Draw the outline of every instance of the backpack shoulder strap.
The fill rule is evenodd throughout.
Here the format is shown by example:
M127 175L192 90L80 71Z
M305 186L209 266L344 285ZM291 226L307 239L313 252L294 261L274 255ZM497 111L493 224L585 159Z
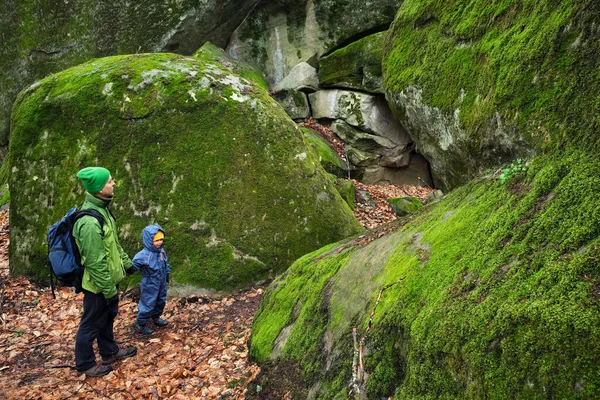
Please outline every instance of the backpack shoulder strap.
M76 221L85 216L91 216L95 218L99 223L101 228L101 231L103 231L104 223L104 217L97 210L91 209L86 209L82 210L78 210L75 217L73 221L73 225L74 225Z

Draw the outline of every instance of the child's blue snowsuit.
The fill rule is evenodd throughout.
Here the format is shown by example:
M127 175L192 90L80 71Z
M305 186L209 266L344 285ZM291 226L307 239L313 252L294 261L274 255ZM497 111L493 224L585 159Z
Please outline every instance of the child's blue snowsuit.
M153 239L158 231L165 231L158 225L149 225L143 229L142 236L145 248L136 254L132 261L135 269L141 271L142 276L141 283L141 296L138 307L137 324L142 325L147 323L149 319L161 317L166 303L167 285L167 276L170 272L170 267L166 253L163 248L157 248L153 246Z

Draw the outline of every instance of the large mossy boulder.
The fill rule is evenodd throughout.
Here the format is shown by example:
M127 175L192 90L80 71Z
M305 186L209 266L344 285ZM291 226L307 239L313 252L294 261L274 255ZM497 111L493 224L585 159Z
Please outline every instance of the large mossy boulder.
M451 192L442 200L424 210L402 229L370 242L363 237L330 245L299 259L268 288L253 324L250 353L265 368L262 376L248 388L254 394L259 384L261 398L271 398L277 366L286 366L286 380L297 382L291 394L294 398L343 399L532 399L589 399L598 397L600 382L600 275L598 265L600 242L599 221L600 165L595 154L571 149L535 159L525 177L503 184L497 179L481 179Z
M382 53L384 40L387 34L387 31L374 34L369 35L356 41L323 57L319 61L319 80L322 87L336 87L363 90L372 93L383 93L382 80Z
M532 2L487 2L482 0L431 2L408 0L403 3L389 32L383 55L384 86L388 103L419 148L430 162L436 186L444 189L457 187L486 169L520 157L528 157L542 149L562 147L568 142L587 144L594 140L600 126L599 109L600 78L597 72L600 52L600 38L595 27L600 19L600 8L597 2L589 1L556 2L547 0Z
M11 203L10 211L11 227L10 270L14 274L47 275L45 236L48 226L84 198L82 188L74 176L81 167L100 164L111 171L117 183L113 209L118 221L123 245L130 255L142 248L141 229L151 222L162 224L167 234L167 247L175 281L213 289L234 288L266 278L284 270L297 258L322 246L361 231L361 227L304 140L301 131L270 96L257 74L223 58L215 47L207 46L192 58L168 53L116 56L94 60L43 79L21 92L14 106L9 156Z
M386 29L393 20L402 0L382 0L377 2L325 0L296 1L292 0L261 1L235 33L226 50L231 56L254 64L264 71L271 87L285 78L293 67L302 62L307 62L316 67L320 56L344 46L358 38Z
M127 0L104 1L88 0L67 1L63 0L34 0L30 1L3 1L0 16L0 31L2 39L0 46L0 88L0 163L6 154L11 106L20 91L37 80L94 58L113 55L167 51L180 54L191 55L208 40L220 47L226 47L231 34L254 7L259 0L176 0L135 2Z

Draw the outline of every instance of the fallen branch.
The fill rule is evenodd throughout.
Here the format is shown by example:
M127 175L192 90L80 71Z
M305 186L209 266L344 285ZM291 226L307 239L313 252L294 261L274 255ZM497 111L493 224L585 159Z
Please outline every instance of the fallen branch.
M86 381L83 381L83 382L75 391L71 393L71 395L66 398L71 398L77 394L86 384Z
M360 387L358 375L358 364L359 352L358 337L357 339L358 333L358 329L354 327L352 332L354 345L353 356L353 362L352 385L352 389L350 393L354 393L356 398L360 398Z
M53 344L53 342L51 341L45 341L43 342L39 342L41 343L33 344L26 347L30 349Z
M44 364L44 368L70 368L74 369L76 368L75 365L69 364L59 364L55 365L51 364Z
M0 281L1 290L0 299L0 315L5 314L3 313L4 295L4 280ZM5 323L4 318L2 321L4 325Z
M360 388L364 383L364 354L363 350L366 338L371 328L376 309L381 300L383 292L390 287L404 280L405 276L395 281L382 287L379 292L376 302L373 309L370 314L368 325L362 337L357 342L358 330L357 328L353 328L354 351L353 364L353 373L351 394L354 393L354 399L360 399Z
M428 188L432 190L433 190L433 188L419 176L418 179L420 181Z

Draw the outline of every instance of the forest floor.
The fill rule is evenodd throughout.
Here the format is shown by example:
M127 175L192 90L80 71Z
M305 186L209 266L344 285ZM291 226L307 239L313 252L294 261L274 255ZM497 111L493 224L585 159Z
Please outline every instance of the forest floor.
M210 295L168 299L163 317L170 323L149 336L138 335L133 326L137 310L137 304L130 291L121 296L118 316L115 322L115 339L122 344L135 345L138 351L136 356L117 362L114 366L114 371L102 378L89 378L78 374L74 368L74 341L82 309L83 294L75 294L70 288L60 288L53 299L50 287L46 283L31 282L24 277L9 277L8 262L9 230L8 210L2 210L0 214L0 386L2 390L0 397L10 399L64 399L69 398L92 399L244 399L247 385L260 373L260 368L249 359L247 343L250 336L253 316L260 302L265 287L255 287L226 295ZM355 182L357 189L369 193L370 201L357 196L356 217L369 230L359 238L367 242L397 229L399 225L392 223L396 218L387 202L388 198L412 195L424 200L433 189L420 187L385 185L365 185Z

